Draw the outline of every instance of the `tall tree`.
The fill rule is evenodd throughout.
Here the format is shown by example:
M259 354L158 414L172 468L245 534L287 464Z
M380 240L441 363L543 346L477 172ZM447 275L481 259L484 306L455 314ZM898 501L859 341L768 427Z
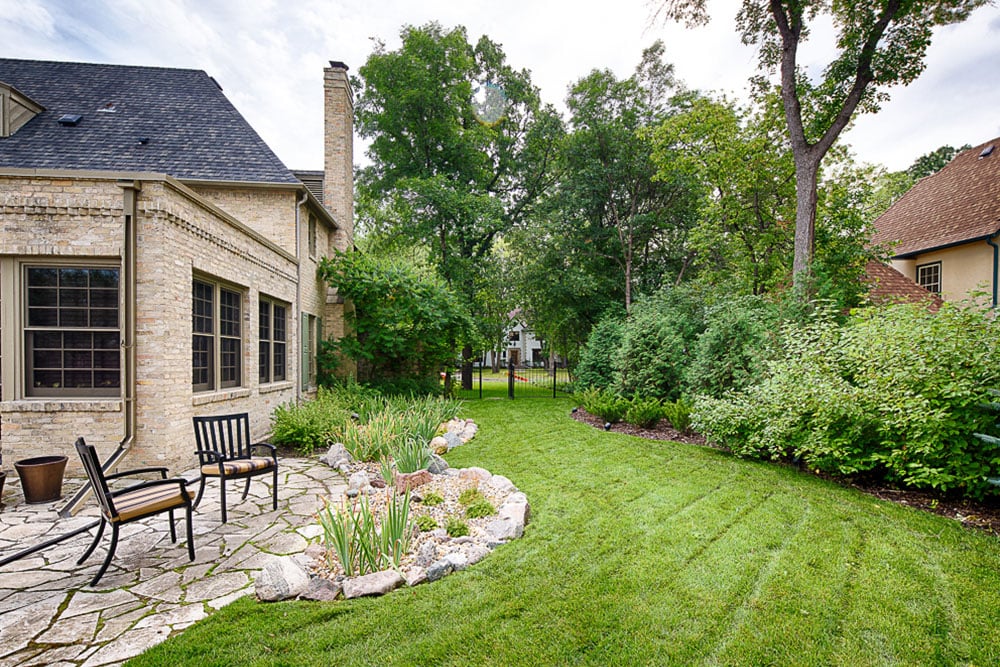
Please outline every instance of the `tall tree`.
M611 260L618 267L626 311L630 308L639 273L645 268L655 270L657 287L664 271L672 271L675 278L683 271L686 233L693 220L695 198L683 174L671 174L657 181L652 180L657 168L651 159L652 145L648 132L671 112L671 95L675 86L672 66L663 62L664 44L657 42L643 52L642 58L632 77L620 80L609 70L595 70L572 86L567 99L571 129L563 148L563 168L558 198L567 233L577 236L591 253Z
M888 96L887 88L911 83L924 69L924 61L934 27L965 21L972 11L989 0L864 0L848 2L830 2L822 0L744 0L736 21L744 44L760 46L760 65L768 71L779 68L785 119L795 163L797 205L793 271L797 287L807 285L814 250L818 176L823 159L857 111L875 112ZM815 84L799 69L799 47L809 34L809 24L823 15L828 16L837 32L837 54ZM693 25L707 23L706 0L664 0L660 12L667 18Z
M517 71L508 65L501 47L484 36L472 46L463 27L446 30L434 22L421 27L405 26L401 32L402 46L392 51L380 43L360 71L356 112L358 134L372 141L367 153L372 163L359 180L368 200L377 202L378 215L392 231L427 246L442 277L472 305L476 294L476 274L498 236L526 218L552 180L552 162L563 125L554 109L543 106L526 70ZM464 353L468 359L472 348L466 346Z
M787 280L793 233L788 222L795 213L794 166L780 127L780 106L770 97L753 109L740 109L728 101L692 94L679 103L680 110L657 127L653 135L655 147L653 159L660 168L656 178L668 177L680 170L688 173L703 186L697 222L691 233L690 242L698 257L698 268L701 276L716 283L728 283L737 293L764 294Z

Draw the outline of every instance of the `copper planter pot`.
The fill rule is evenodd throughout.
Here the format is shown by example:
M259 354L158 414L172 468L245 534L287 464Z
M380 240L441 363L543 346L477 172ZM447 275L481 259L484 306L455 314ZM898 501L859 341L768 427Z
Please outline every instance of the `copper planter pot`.
M43 456L19 460L13 464L18 474L26 504L40 504L61 499L61 490L64 473L68 459L68 456Z

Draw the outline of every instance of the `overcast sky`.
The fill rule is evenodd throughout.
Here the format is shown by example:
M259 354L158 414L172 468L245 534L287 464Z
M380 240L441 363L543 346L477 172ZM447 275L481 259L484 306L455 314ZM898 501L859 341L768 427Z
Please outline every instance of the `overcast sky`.
M741 45L733 24L739 0L708 0L713 20L708 27L695 30L652 22L649 0L148 0L0 0L0 53L1 57L192 68L204 70L219 82L227 96L290 168L322 169L322 69L330 59L344 61L354 74L372 51L372 37L398 47L400 26L436 20L447 27L464 24L472 41L483 33L502 45L512 66L529 69L545 100L562 108L567 86L595 68L610 68L623 78L633 71L643 48L659 38L666 43L666 57L688 87L743 97L748 77L756 72L756 52ZM937 30L923 75L908 88L898 88L877 116L860 117L847 138L859 159L896 170L907 167L915 158L942 145L978 144L1000 135L1000 8L984 7L966 23ZM808 66L821 67L830 51L821 29L803 52ZM355 162L363 161L360 147L356 146Z

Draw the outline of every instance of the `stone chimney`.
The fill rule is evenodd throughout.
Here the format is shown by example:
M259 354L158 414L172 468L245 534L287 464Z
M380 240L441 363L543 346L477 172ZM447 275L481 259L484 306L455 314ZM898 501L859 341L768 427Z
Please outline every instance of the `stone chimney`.
M329 67L324 69L324 163L323 202L335 218L338 228L334 244L339 250L347 250L353 246L353 195L353 93L347 76L348 66L340 61L331 61Z

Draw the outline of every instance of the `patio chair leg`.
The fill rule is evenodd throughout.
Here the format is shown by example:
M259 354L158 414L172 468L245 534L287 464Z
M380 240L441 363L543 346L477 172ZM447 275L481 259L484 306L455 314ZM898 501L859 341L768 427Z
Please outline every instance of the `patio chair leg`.
M189 560L194 561L195 559L195 553L193 537L193 530L192 507L188 506L186 509L187 519L187 541L189 557Z
M90 584L91 587L95 587L106 571L114 555L117 545L119 533L118 524L112 524L112 536L107 555L98 572Z
M273 510L277 510L278 506L278 471L277 466L275 466L273 474L272 494L273 500Z
M103 535L107 521L102 516L101 521L94 539L88 548L75 564L82 565L88 557L92 554Z
M169 519L171 543L176 543L177 539L176 536L174 511L172 509L168 511Z
M205 486L206 479L203 474L200 478L200 483L198 491L195 499L193 503L193 507L197 508L202 498Z
M222 523L227 523L227 514L226 497L225 478L220 476L221 498L221 511Z
M249 490L250 486L251 478L247 477L246 483L244 491L242 496L242 500L246 500Z

